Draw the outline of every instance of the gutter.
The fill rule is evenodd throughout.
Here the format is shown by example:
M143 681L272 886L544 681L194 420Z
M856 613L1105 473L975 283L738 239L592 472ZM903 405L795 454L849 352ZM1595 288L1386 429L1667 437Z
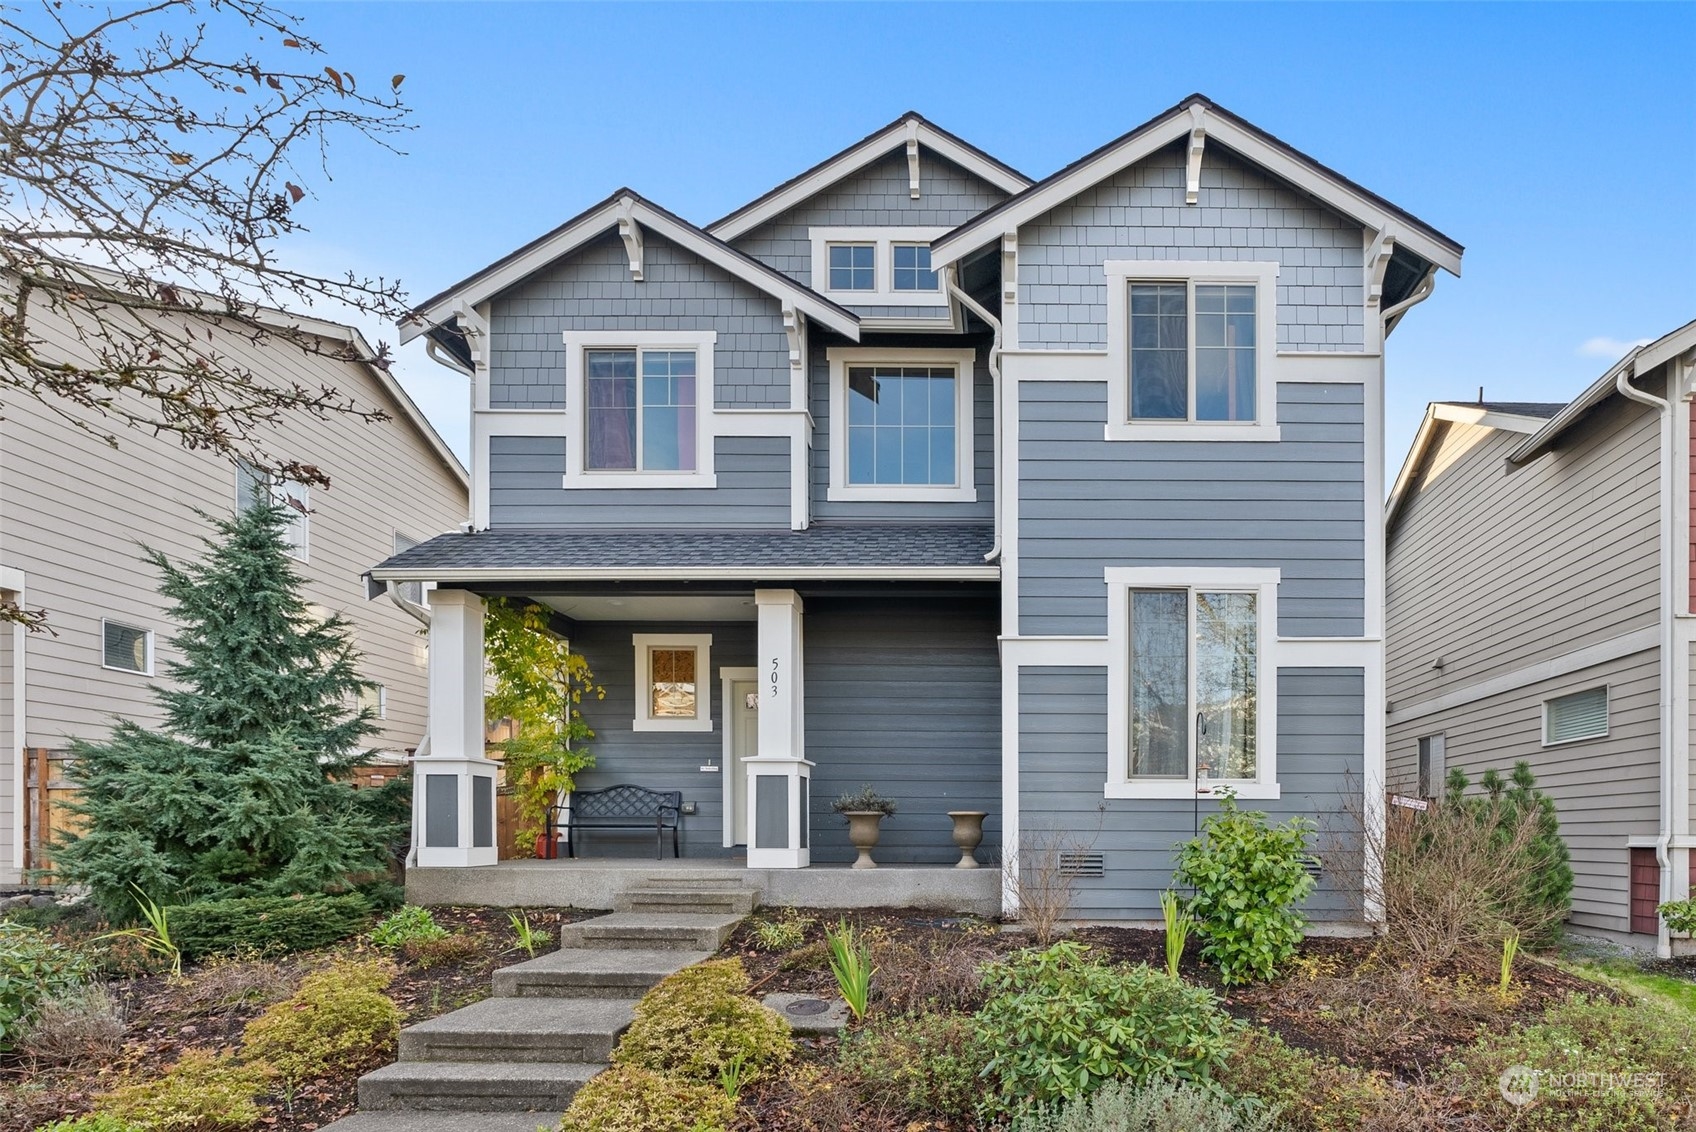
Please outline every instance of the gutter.
M992 328L993 340L986 364L993 378L993 488L994 494L992 547L984 556L984 561L996 561L1001 557L1003 536L1003 436L1002 413L1003 384L1000 363L1003 346L1003 325L998 319L956 284L956 264L950 263L941 268L940 273L947 291L963 306L988 324Z

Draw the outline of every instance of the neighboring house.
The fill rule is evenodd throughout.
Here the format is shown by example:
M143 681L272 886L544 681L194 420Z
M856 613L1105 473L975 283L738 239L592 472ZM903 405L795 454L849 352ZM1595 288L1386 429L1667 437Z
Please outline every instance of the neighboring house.
M119 426L115 450L29 396L12 395L0 420L0 588L28 607L46 609L51 633L27 634L20 627L0 626L0 883L15 882L26 858L24 800L42 751L61 753L72 740L106 737L116 717L156 726L162 718L148 687L164 679L176 628L166 613L156 570L143 559L143 544L179 561L203 554L209 516L227 515L252 494L253 472L228 460ZM468 510L468 479L462 466L354 329L316 320L277 314L278 323L307 331L327 344L321 355L276 338L256 344L237 332L218 335L219 350L263 378L337 388L362 406L381 408L391 419L371 424L346 415L289 415L262 439L276 457L318 466L331 480L329 489L276 484L278 493L306 504L289 531L307 598L321 612L336 611L349 618L364 677L378 685L367 701L381 716L372 745L398 760L419 743L426 722L426 640L419 621L390 601L370 602L362 575L371 561L460 525ZM39 835L41 798L37 796L33 835Z
M1439 796L1446 769L1461 768L1476 782L1482 771L1529 759L1540 785L1555 801L1575 872L1572 924L1668 942L1655 905L1688 896L1696 830L1691 826L1691 650L1696 634L1691 578L1692 385L1696 322L1631 352L1570 404L1437 403L1430 406L1388 501L1388 736L1392 785Z
M440 538L379 565L376 578L433 583L433 764L421 765L422 865L492 861L484 804L494 772L481 762L479 606L484 596L521 595L549 605L608 693L585 703L597 762L582 788L627 781L683 790L685 853L785 868L853 859L831 798L868 782L900 804L877 852L884 864L952 863L947 810L988 810L989 839L1009 861L1067 842L1080 916L1151 919L1174 853L1226 789L1280 817L1355 811L1382 783L1382 340L1443 269L1458 273L1462 249L1439 232L1198 95L1038 183L911 113L702 230L626 189L426 302L403 333L473 380L473 532ZM1312 907L1322 919L1360 919L1345 852L1328 868Z

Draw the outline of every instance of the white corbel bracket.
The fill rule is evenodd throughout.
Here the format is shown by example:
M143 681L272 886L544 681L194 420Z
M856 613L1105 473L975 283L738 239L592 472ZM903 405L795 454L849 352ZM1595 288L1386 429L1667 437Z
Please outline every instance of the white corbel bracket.
M1011 304L1017 302L1017 281L1018 241L1016 232L1003 233L1001 245L1002 265L1002 295L1004 303Z
M1385 274L1395 251L1396 237L1393 229L1386 228L1375 233L1367 251L1366 259L1367 283L1367 305L1376 309L1381 304Z
M643 259L644 249L641 229L632 215L633 201L629 196L621 199L618 212L618 230L625 247L633 280L643 281Z
M908 166L910 199L917 200L921 197L918 128L916 121L907 122L905 148Z
M456 302L452 310L460 333L466 342L474 368L485 369L489 363L489 324L472 305L461 300Z
M790 304L782 307L782 316L788 347L789 364L792 378L802 373L806 360L806 330L805 317ZM795 408L805 408L803 404Z
M1196 205L1199 199L1200 173L1206 140L1205 111L1203 107L1196 105L1190 108L1191 123L1186 164L1186 205Z

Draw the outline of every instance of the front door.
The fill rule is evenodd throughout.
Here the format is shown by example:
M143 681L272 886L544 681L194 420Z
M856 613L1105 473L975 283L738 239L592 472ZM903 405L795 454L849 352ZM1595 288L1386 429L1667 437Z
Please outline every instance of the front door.
M751 677L746 679L732 679L726 682L728 697L726 716L729 731L724 772L729 775L730 799L728 810L731 825L726 843L745 846L749 842L748 819L748 777L745 760L758 753L758 727L757 710L759 698L757 681Z

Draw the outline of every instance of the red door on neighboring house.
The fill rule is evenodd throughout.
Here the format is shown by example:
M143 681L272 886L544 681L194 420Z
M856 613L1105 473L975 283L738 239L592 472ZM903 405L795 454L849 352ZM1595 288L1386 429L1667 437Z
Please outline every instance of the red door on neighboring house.
M1659 933L1660 871L1654 848L1631 848L1630 853L1629 884L1630 904L1630 929L1631 933L1655 935ZM1696 876L1696 849L1690 852L1692 874Z

